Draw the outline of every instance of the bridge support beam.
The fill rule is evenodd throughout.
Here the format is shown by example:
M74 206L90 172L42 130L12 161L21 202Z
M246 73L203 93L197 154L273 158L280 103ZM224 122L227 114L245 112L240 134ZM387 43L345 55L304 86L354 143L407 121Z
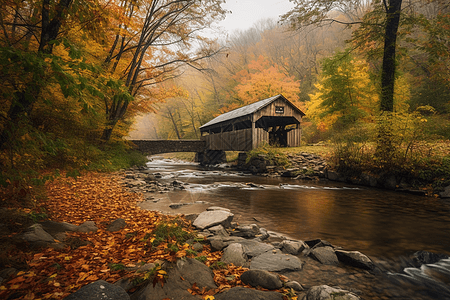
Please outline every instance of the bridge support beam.
M226 160L226 155L225 151L221 150L205 150L201 152L197 152L195 157L195 161L200 163L202 165L213 165L217 164L224 163L228 160Z

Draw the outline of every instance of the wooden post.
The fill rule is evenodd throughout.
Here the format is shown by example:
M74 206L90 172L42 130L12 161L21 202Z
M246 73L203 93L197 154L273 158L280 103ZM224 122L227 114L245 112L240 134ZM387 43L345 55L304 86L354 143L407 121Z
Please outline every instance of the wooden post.
M252 132L251 136L252 140L252 149L253 149L257 148L257 144L258 142L257 137L257 133L255 124L254 119L253 121L254 116L252 116Z

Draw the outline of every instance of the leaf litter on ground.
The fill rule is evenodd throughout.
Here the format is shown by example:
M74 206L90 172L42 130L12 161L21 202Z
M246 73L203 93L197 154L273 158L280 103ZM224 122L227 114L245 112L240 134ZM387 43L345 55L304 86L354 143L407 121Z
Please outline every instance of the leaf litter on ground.
M213 299L213 295L235 286L247 286L240 281L240 275L247 269L230 264L225 266L220 261L223 252L211 252L210 247L204 244L204 251L194 254L184 239L178 241L175 236L169 235L155 243L155 231L162 223L164 228L178 227L185 233L192 237L195 233L191 224L181 216L171 216L139 208L137 204L144 200L142 195L128 191L122 183L122 175L118 173L109 174L99 173L87 173L77 178L58 178L46 184L47 198L41 205L46 209L50 220L80 225L87 221L94 221L98 228L96 232L85 233L79 232L67 232L68 245L61 250L50 247L37 250L24 250L21 254L26 260L29 269L21 271L0 286L0 298L7 298L12 296L17 299L61 299L74 292L83 286L98 280L103 280L112 283L127 277L142 282L150 279L148 274L143 274L137 271L138 267L150 263L156 263L156 267L163 261L172 262L181 257L206 257L205 264L213 269L217 289L207 291L194 286L188 291L192 294L201 295L205 298ZM106 230L107 225L119 218L125 219L127 226L120 231L112 232ZM165 276L158 268L152 280L164 285ZM84 245L78 241L88 241ZM216 269L217 265L223 266Z

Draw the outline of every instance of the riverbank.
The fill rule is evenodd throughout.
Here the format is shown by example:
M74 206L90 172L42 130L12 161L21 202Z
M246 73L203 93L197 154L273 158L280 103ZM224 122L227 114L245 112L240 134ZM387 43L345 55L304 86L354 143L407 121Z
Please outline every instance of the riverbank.
M168 287L175 273L170 273L170 267L184 257L192 263L182 277L186 279L192 270L205 269L193 261L202 261L206 267L212 267L214 283L209 294L197 285L188 287L190 295L197 294L196 299L214 295L215 299L221 299L220 294L240 286L250 289L250 283L245 284L241 277L251 265L251 261L244 262L242 268L227 264L224 260L225 246L229 247L244 238L259 247L271 247L270 253L280 253L292 255L297 258L288 257L291 261L301 260L301 269L287 269L274 273L282 283L297 282L303 287L291 283L295 290L276 288L274 292L292 299L302 297L315 290L314 286L328 285L339 286L363 299L389 299L397 296L398 288L379 273L347 265L333 260L331 264L323 263L308 251L314 248L318 241L287 241L286 237L271 233L263 240L266 230L251 224L232 224L232 219L223 224L224 230L210 228L220 224L196 226L197 214L184 217L143 210L137 206L145 200L142 190L154 195L181 188L181 182L162 183L144 168L136 168L123 173L105 174L89 173L77 178L60 178L47 184L48 200L42 203L52 221L34 225L25 235L19 234L10 237L19 240L27 236L28 243L21 242L8 253L18 261L22 261L22 267L3 269L0 296L4 298L11 297L25 299L51 298L60 299L92 282L117 283L130 294L147 289L152 290L154 281L159 287L162 283ZM322 241L320 245L330 254L340 247ZM422 293L416 291L418 299L425 299ZM296 245L301 245L295 251L290 248ZM330 293L343 293L342 291L330 290ZM245 252L246 260L253 255ZM247 290L235 290L243 294ZM163 293L160 299L168 298Z

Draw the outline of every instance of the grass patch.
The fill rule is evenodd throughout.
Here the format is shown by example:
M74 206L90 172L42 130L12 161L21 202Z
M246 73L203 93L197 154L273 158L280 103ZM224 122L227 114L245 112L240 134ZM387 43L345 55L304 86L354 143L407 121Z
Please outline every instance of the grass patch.
M247 156L246 163L250 163L254 159L258 157L263 157L267 164L270 165L282 167L286 167L290 164L286 154L281 152L278 148L273 147L266 143L264 143L257 148L249 151Z

